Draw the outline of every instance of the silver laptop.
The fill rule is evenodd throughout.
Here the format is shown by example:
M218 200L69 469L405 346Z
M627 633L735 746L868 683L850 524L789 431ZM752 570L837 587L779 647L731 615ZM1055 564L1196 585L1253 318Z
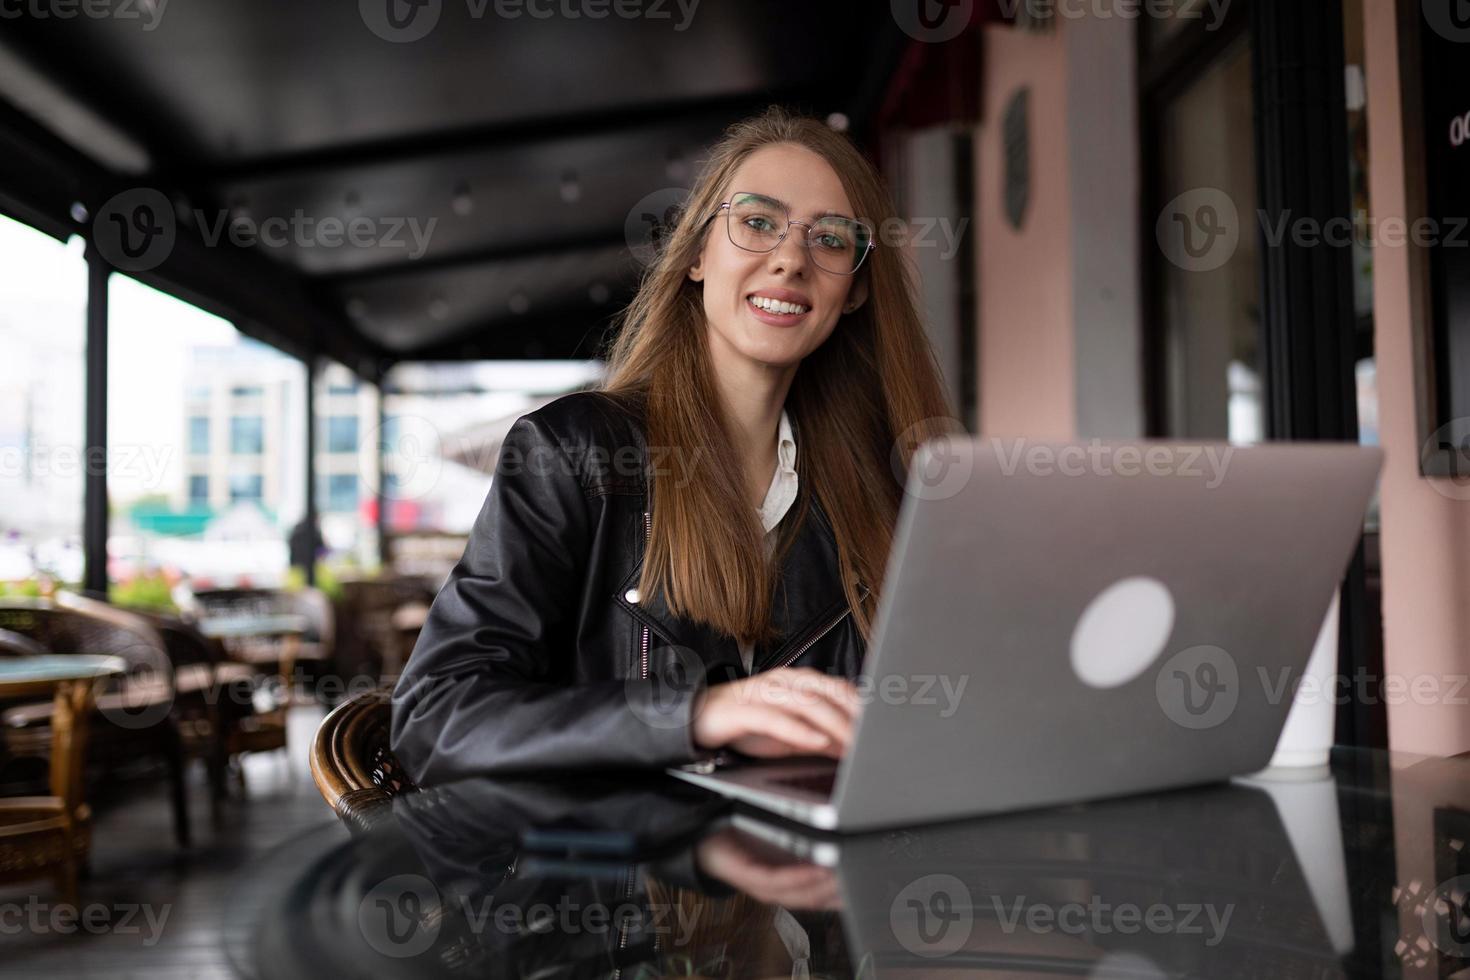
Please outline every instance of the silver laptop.
M914 454L859 691L865 704L842 762L811 759L671 769L683 779L823 830L856 831L1087 800L1219 780L1265 767L1283 727L1294 690L1360 533L1382 461L1381 450L1345 444L1279 443L1250 447L1154 442L1044 443L964 435L926 442Z

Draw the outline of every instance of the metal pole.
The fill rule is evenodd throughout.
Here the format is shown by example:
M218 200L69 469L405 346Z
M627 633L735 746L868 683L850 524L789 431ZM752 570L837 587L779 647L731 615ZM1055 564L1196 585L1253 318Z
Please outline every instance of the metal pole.
M108 506L107 485L108 310L109 279L112 269L90 241L86 247L88 293L86 318L87 330L85 365L85 443L83 552L84 556L83 591L96 598L106 598L108 584L107 571Z

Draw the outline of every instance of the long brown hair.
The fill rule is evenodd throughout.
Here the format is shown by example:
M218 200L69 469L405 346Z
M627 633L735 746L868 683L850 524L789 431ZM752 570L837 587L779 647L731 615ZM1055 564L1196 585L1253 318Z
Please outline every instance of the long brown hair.
M751 152L773 144L796 144L819 154L835 170L858 217L880 230L894 226L895 208L881 176L849 139L824 123L775 107L731 126L715 146L620 323L602 392L636 405L643 415L648 445L697 463L696 478L679 480L685 469L675 466L650 473L651 531L638 587L646 596L661 590L671 611L748 642L772 642L771 608L778 565L815 497L830 522L837 544L843 588L865 640L869 637L910 456L918 441L953 429L935 357L921 324L912 269L894 242L880 243L856 275L868 277L868 300L853 313L843 315L829 338L798 365L785 404L797 434L798 500L779 531L774 560L767 563L761 525L746 497L742 462L734 448L713 376L700 284L686 278L710 229L719 226L706 220L718 207L737 168Z

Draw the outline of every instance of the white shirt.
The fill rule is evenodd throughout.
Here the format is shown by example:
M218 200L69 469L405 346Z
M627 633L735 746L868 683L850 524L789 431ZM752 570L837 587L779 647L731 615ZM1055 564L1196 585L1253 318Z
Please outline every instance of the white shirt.
M767 559L771 557L775 542L773 530L787 512L797 496L796 449L792 428L784 407L780 416L778 431L778 463L762 505L757 509L764 530ZM751 672L753 661L753 646L739 642L740 656L747 674Z

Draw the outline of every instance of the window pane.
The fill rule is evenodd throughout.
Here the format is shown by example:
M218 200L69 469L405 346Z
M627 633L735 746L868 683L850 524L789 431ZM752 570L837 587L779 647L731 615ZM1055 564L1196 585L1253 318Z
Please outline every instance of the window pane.
M325 545L324 561L332 575L355 574L377 567L379 561L376 519L373 513L377 443L378 390L373 385L359 384L355 375L341 363L324 361L316 380L317 445L316 450L317 496L321 538Z
M264 450L264 419L258 416L235 417L230 420L231 430L231 452L235 454L261 454Z
M358 449L358 418L354 416L335 416L327 419L328 426L327 435L327 451L331 453L356 453Z
M210 421L208 417L190 417L189 422L189 453L193 455L207 455L209 451L209 443Z
M1263 439L1264 420L1259 327L1259 295L1250 51L1243 37L1160 112L1161 201L1167 202L1156 229L1165 253L1160 276L1166 435L1249 443Z
M83 244L79 236L64 244L28 226L0 216L0 351L4 351L5 369L0 372L0 560L0 588L10 588L41 573L68 583L80 583L82 572L83 459L87 283Z

